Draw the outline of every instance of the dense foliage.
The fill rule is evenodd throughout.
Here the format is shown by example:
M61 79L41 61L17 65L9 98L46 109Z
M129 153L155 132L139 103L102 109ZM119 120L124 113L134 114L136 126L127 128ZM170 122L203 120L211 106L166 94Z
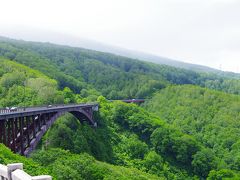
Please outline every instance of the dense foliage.
M191 179L199 177L205 178L209 176L217 176L218 173L225 172L221 177L238 177L237 169L230 170L227 166L221 166L221 160L216 155L213 150L207 147L193 136L181 132L181 128L169 124L139 107L132 104L127 104L120 102L109 103L101 96L99 100L101 108L100 113L97 117L99 124L98 128L93 129L86 125L81 125L78 120L69 115L58 121L45 136L43 145L45 149L49 149L59 147L66 149L74 153L87 153L92 155L99 160L108 162L114 164L132 168L136 168L147 173L154 174L160 177L170 179ZM60 134L65 134L64 136Z
M146 103L146 109L157 114L167 122L176 127L180 128L182 132L186 133L195 137L197 141L203 143L201 144L208 149L194 156L201 158L203 162L209 163L211 158L213 163L208 165L217 169L225 168L226 169L230 169L240 171L239 160L240 145L239 147L240 124L239 120L240 116L240 97L236 95L232 95L216 91L206 89L194 86L186 86L174 86L166 88L153 96L152 100ZM198 164L198 162L194 160L193 164Z
M179 163L186 163L188 157L184 158L177 157L181 152L180 148L175 147L176 151L176 156L171 160L166 159L173 157L169 154L165 154L156 149L165 145L154 144L154 142L159 143L158 137L155 133L158 129L163 129L167 131L171 128L158 118L147 113L147 112L133 104L127 104L120 102L108 103L103 97L99 97L98 99L100 103L100 113L96 118L98 121L98 128L93 129L86 124L80 124L78 120L69 115L62 118L50 129L44 139L43 146L45 149L49 149L59 147L70 151L73 153L87 153L102 161L131 168L136 168L147 173L154 174L160 177L169 179L180 178L185 179L192 175L187 169L181 168L181 171L179 165L173 162L174 160L179 159ZM179 135L184 136L181 132L176 129L171 129L177 131ZM199 148L195 141L192 146ZM170 135L174 135L173 131Z
M38 153L33 155L33 160L30 158L26 158L19 155L14 154L8 149L4 146L0 144L0 164L7 164L19 162L24 163L24 171L32 175L50 174L54 179L64 180L69 179L73 180L88 179L137 179L146 180L151 179L153 180L160 179L159 177L142 172L134 168L126 168L124 167L111 165L103 162L97 161L94 158L87 154L73 154L68 151L65 151L61 149L50 149L52 150L38 152Z
M70 114L61 117L50 129L44 137L36 152L28 159L13 154L2 145L0 147L0 163L23 162L27 172L33 175L40 174L50 174L56 179L211 179L239 179L240 164L239 117L240 110L239 97L240 88L240 82L237 75L221 75L209 73L202 73L160 65L143 62L124 57L78 48L74 48L43 43L36 43L12 40L0 38L0 85L0 107L23 106L29 106L64 103L78 103L97 100L100 105L100 111L94 115L99 127L94 128L86 124L82 124ZM149 98L143 107L118 101L110 102L106 99L138 98Z
M33 159L43 166L48 168L53 176L60 180L64 180L69 179L73 180L90 179L134 179L139 179L144 180L153 179L151 180L161 179L159 177L142 172L134 168L126 168L124 167L111 165L103 162L97 161L92 157L86 153L80 154L73 154L67 151L60 149L53 149L46 151L41 151L33 155Z

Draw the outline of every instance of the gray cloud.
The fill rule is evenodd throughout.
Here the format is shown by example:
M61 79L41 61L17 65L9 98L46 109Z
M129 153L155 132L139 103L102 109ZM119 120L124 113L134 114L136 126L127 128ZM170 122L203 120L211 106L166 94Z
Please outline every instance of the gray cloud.
M0 33L15 37L26 37L27 33L31 36L32 32L26 32L26 28L20 32L22 26L31 27L48 31L53 31L94 40L131 49L147 52L162 56L193 63L206 65L217 68L221 65L223 70L237 71L240 66L240 1L236 0L170 0L166 1L162 0L104 0L100 1L96 0L83 1L71 0L64 0L60 1L54 0L50 1L44 0L40 1L22 0L24 1L10 0L1 2L0 21ZM47 34L44 40L46 40Z

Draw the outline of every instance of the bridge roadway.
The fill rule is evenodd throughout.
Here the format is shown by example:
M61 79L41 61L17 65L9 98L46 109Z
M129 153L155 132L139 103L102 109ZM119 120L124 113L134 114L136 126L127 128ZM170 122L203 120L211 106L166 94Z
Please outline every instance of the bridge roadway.
M11 118L19 117L27 115L32 115L39 114L39 112L44 112L46 113L55 111L59 111L67 109L71 109L85 107L83 108L93 107L97 107L98 105L93 103L90 103L86 104L73 104L63 105L65 104L57 105L51 105L35 107L27 107L25 108L21 107L17 108L14 110L3 108L0 109L0 120L3 120Z

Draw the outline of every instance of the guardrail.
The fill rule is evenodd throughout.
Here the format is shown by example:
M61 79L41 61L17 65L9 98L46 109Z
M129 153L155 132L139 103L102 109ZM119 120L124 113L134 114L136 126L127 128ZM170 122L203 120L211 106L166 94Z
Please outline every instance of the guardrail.
M8 164L7 166L0 164L0 180L52 180L52 177L48 175L34 176L33 177L28 174L27 173L23 171L23 164L21 163L16 163L14 164Z
M3 114L13 112L17 112L24 111L24 108L21 107L21 108L12 109L8 108L0 108L0 114Z

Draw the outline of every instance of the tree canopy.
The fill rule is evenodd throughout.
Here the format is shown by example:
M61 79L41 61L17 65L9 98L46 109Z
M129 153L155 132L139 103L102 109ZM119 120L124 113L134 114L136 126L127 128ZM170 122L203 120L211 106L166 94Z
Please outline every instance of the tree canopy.
M198 72L162 65L153 64L111 54L71 47L55 45L47 43L38 43L12 40L0 38L0 107L46 105L64 103L75 103L98 102L101 110L93 115L99 125L96 129L86 124L82 124L70 114L65 115L58 119L44 136L36 151L28 159L14 154L4 146L0 144L0 163L23 162L27 172L32 175L47 174L52 175L54 179L207 179L239 179L240 163L239 119L240 115L239 93L240 82L238 74L207 72ZM124 99L145 98L146 102L142 105L128 104L118 101L111 102L108 100Z

